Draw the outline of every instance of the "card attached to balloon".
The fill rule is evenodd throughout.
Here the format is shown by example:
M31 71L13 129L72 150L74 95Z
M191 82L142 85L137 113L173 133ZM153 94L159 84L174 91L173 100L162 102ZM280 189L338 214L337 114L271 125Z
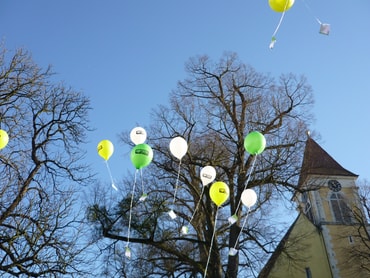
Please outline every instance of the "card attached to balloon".
M143 193L139 199L139 201L143 202L144 201L147 199L148 195L149 194Z
M129 247L126 247L125 250L125 257L129 259L131 258L131 251Z
M230 256L235 256L238 252L238 250L234 248L230 248L229 253Z
M321 23L323 24L320 24L320 30L319 32L320 34L329 35L330 31L330 24L325 23Z
M182 226L181 230L181 234L183 235L187 235L189 230L190 229L186 226Z
M237 223L235 222L239 219L238 218L236 214L233 215L228 218L228 221L231 226L232 224Z
M176 218L177 217L176 213L172 210L171 209L168 213L172 220Z

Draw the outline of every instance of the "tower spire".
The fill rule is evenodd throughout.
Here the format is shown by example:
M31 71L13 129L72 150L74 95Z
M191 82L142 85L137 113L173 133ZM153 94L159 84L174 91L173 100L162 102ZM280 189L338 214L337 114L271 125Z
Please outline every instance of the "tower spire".
M346 176L350 176L357 177L359 176L349 171L343 167L331 156L315 141L309 136L309 132L307 132L308 137L306 143L302 165L301 169L301 173L298 186L299 185L300 187L308 175L322 175L326 176L331 175Z

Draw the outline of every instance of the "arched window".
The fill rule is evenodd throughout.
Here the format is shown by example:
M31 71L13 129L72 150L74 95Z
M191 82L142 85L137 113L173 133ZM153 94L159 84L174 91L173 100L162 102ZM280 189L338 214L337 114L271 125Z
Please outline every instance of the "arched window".
M337 192L333 192L330 196L330 202L333 214L334 220L335 222L344 223L351 223L351 212L344 199L341 193Z
M303 205L304 213L310 221L314 223L314 219L313 216L311 203L309 198L307 192L303 192L302 197L302 201Z

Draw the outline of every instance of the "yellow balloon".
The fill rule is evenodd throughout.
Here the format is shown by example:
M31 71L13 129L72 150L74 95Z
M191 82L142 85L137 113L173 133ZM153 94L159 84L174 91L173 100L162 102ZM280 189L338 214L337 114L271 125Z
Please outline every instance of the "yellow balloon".
M97 147L98 154L105 160L107 161L110 158L114 151L114 147L110 140L103 140L101 141L100 141Z
M269 2L270 8L276 12L283 12L289 10L293 5L295 0L269 0Z
M212 184L209 192L211 200L218 206L222 205L229 197L229 188L227 184L219 181Z
M0 149L2 149L8 144L9 138L7 132L3 130L0 130Z

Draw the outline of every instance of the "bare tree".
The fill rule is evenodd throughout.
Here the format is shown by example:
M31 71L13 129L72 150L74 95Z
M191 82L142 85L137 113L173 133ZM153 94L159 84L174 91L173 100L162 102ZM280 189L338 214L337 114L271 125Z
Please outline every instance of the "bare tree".
M129 185L133 184L133 177L127 177L121 186L128 189L118 202L109 206L93 204L88 211L89 219L98 225L103 236L112 240L116 249L124 248L126 242L137 243L132 259L124 264L126 274L134 270L137 261L146 266L142 271L140 277L182 277L231 277L255 275L263 265L263 259L282 238L269 215L277 199L286 197L296 189L308 123L312 119L310 111L313 102L311 90L304 77L298 77L292 74L282 75L278 80L257 72L251 67L241 62L234 53L227 53L216 63L206 56L192 58L186 65L188 76L171 94L169 106L159 106L153 113L153 122L148 129L148 143L154 150L154 159L151 165L144 169L143 182L150 196L145 202L138 201L139 191L135 194L131 227L131 238L127 237L130 206ZM220 209L215 206L209 196L209 186L203 187L199 175L200 169L207 165L215 166L218 180L227 183L230 189L230 198ZM263 153L257 156L248 155L244 148L244 137L253 130L263 133L267 141L267 147ZM248 225L241 229L247 213L243 206L238 206L242 193L245 187L254 189L258 195L258 203L249 213ZM171 155L168 145L174 136L183 136L190 146L181 163ZM239 216L235 224L229 225L227 218L235 213ZM190 225L190 232L185 235L180 233L182 225ZM171 208L178 216L172 220L167 213ZM231 246L240 251L234 256L228 254ZM127 131L121 137L123 141L130 144ZM175 187L177 191L177 198L173 203ZM206 272L208 258L209 266Z
M369 222L370 218L370 186L369 181L365 180L359 181L359 200L354 204L361 204L359 205L353 205L348 207L350 214L351 222L353 225L353 233L351 237L353 243L346 248L345 252L350 255L348 257L349 262L355 260L360 269L353 269L357 273L361 272L365 274L370 275L370 256L369 258L370 250L370 226Z
M80 149L88 130L87 114L89 109L89 100L81 94L61 84L54 83L53 74L49 68L43 70L36 65L26 51L18 50L12 55L4 48L0 54L0 127L9 134L9 143L0 153L1 182L0 187L0 272L2 276L33 277L68 277L83 272L83 252L86 246L79 239L83 230L81 228L81 217L75 204L78 186L87 183L91 178L88 167L80 162L85 153Z

